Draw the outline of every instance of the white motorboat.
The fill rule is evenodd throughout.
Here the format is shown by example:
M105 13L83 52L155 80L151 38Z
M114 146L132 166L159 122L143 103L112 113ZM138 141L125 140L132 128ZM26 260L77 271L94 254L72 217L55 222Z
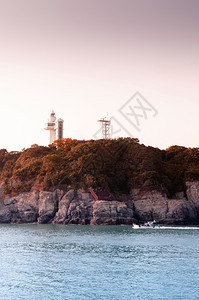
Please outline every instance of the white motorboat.
M132 228L135 229L140 229L144 228L145 229L150 228L154 229L155 228L160 228L160 225L156 223L155 219L154 221L149 221L143 224L137 224L133 223Z

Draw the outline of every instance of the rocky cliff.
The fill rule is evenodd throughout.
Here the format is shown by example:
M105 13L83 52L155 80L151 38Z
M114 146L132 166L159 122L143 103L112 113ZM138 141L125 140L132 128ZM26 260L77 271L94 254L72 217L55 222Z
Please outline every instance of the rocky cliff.
M30 223L35 222L42 223L65 224L78 224L109 225L124 224L129 225L136 221L144 221L156 219L157 222L165 224L199 224L199 181L186 183L187 188L186 195L183 193L177 193L175 199L168 199L167 196L157 191L153 190L147 192L140 189L133 189L125 201L95 201L90 193L86 193L82 190L75 192L71 189L66 193L58 189L53 192L41 191L35 191L22 193L15 196L2 198L1 193L2 184L0 187L0 223Z
M139 189L132 190L131 195L131 199L134 205L134 217L141 221L151 220L155 219L158 223L171 224L195 224L199 223L199 182L186 182L187 190L185 196L183 192L177 193L175 199L169 199L166 195L154 190L148 192L144 192Z
M30 192L22 193L16 196L10 197L5 197L0 204L0 223L29 223L34 222L43 223L66 224L131 224L133 219L133 211L132 206L122 202L116 201L95 201L92 197L90 193L84 193L81 189L76 193L72 190L70 190L66 193L58 189L53 192L48 192L44 191L38 192Z

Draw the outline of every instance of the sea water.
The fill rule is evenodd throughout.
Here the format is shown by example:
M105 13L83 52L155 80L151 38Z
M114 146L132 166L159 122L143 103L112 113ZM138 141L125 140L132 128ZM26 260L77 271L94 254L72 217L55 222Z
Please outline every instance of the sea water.
M41 225L34 224L24 225L0 225L0 300L23 299L33 299L37 300L58 299L76 300L81 299L111 300L132 299L167 299L171 300L178 299L199 299L199 229L190 227L175 227L156 229L134 229L130 226L115 226Z

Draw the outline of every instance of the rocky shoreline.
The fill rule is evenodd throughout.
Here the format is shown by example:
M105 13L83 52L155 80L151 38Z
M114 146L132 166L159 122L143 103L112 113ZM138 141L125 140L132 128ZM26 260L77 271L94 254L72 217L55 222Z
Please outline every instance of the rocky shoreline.
M165 195L156 190L144 191L141 189L132 189L130 195L123 197L126 199L121 201L122 197L118 200L111 201L103 200L96 201L91 194L80 189L76 192L72 189L65 193L61 190L57 189L53 192L41 191L36 191L26 192L13 196L2 197L1 192L3 184L0 185L0 223L31 223L36 222L40 224L50 223L55 224L80 224L84 225L88 224L95 225L130 225L134 222L142 222L155 219L158 223L165 224L199 224L199 181L186 183L186 196L183 192L177 193L175 199L170 199Z

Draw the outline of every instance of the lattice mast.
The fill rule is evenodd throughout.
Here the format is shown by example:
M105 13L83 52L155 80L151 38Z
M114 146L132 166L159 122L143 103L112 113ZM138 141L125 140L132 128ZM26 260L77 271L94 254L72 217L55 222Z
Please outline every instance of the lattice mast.
M107 118L103 118L97 121L100 122L101 122L102 126L102 138L105 139L109 139L110 137L110 129L111 121L106 119Z

